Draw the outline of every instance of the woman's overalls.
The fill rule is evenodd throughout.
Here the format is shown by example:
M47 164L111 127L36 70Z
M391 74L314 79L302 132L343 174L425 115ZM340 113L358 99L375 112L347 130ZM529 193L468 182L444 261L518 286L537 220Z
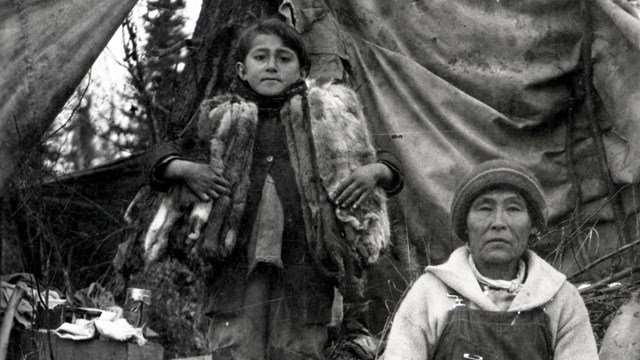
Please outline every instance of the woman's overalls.
M501 312L471 309L466 306L465 301L460 295L450 290L448 296L456 298L456 304L453 309L449 311L447 324L435 347L434 351L430 359L437 360L460 360L464 359L481 360L548 360L554 358L551 343L551 335L548 325L547 315L541 307L526 311L518 312Z

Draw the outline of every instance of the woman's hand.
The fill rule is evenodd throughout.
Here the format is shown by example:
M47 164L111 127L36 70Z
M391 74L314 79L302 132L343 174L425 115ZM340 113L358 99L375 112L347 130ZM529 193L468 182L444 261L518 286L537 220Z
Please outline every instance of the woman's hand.
M180 159L177 159L170 162L166 167L163 176L164 178L174 180L181 180L203 201L207 201L211 199L217 199L222 195L231 195L231 185L227 180L223 178L221 170L215 168L208 164L194 162Z
M393 175L391 171L385 164L379 163L372 163L360 167L353 171L350 176L343 180L331 195L336 205L345 208L350 207L357 208L374 190L379 183L389 182Z

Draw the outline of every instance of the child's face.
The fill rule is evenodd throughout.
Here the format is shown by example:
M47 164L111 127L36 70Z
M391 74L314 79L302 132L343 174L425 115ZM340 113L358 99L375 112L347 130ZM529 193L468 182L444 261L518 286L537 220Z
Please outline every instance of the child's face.
M236 64L239 77L243 80L247 81L250 87L256 92L264 96L277 96L285 90L292 84L306 76L305 71L300 68L300 64L296 53L291 49L283 45L282 40L278 36L270 34L259 34L253 40L249 51L243 63L239 62Z

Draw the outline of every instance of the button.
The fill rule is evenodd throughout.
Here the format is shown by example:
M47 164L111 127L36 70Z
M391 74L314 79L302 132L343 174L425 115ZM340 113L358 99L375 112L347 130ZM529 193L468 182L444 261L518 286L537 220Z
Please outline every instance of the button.
M267 162L270 163L273 161L274 157L271 155L269 155L266 159Z

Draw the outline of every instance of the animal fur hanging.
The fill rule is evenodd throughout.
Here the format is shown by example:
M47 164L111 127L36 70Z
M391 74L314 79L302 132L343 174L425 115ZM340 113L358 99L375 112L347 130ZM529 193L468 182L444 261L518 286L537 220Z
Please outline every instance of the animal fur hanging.
M286 128L289 151L299 189L301 189L302 206L309 250L322 270L339 281L339 288L346 301L356 301L362 299L364 287L363 267L377 262L380 254L389 244L390 233L384 192L378 187L357 209L333 207L329 194L358 167L375 161L375 150L370 139L368 129L356 95L352 90L340 85L325 84L321 86L312 86L305 96L296 96L282 109L281 118Z
M231 183L231 197L223 195L216 200L201 203L195 206L190 221L194 230L189 234L190 239L199 241L194 248L195 253L203 251L208 255L225 257L231 253L237 243L238 229L244 211L246 199L249 188L249 176L252 160L252 151L258 119L258 112L255 104L245 102L235 96L228 100L224 101L224 97L218 97L211 101L204 100L200 108L201 115L198 124L198 136L203 139L209 139L210 146L209 150L210 164L215 168L221 169L225 179ZM200 237L200 231L204 226L204 233Z
M336 190L341 181L347 178L354 170L363 165L375 162L376 155L363 114L355 93L346 87L335 85L331 87L313 87L308 95L311 125L315 143L319 174L327 191L331 194ZM378 186L373 192L364 200L357 209L347 208L336 208L336 216L342 222L345 235L352 245L369 264L377 263L381 251L389 245L390 233L386 205L386 197L384 191Z
M375 152L356 94L345 86L332 84L311 87L305 96L296 95L282 107L281 118L284 124L292 163L301 197L309 250L319 258L325 257L338 264L338 277L345 272L344 259L356 253L363 265L376 263L382 250L388 246L390 236L384 191L378 188L356 209L334 208L328 196L349 174L358 167L375 161ZM210 165L223 170L225 178L232 184L232 195L201 203L185 185L176 185L164 194L144 235L145 258L147 263L159 260L170 241L170 236L178 218L188 215L189 233L186 244L193 247L192 254L223 257L229 254L236 245L239 222L243 214L249 183L249 173L252 156L252 149L258 118L256 106L237 97L228 95L202 101L197 129L198 138L209 141Z
M245 102L235 96L222 96L203 101L200 106L197 127L197 137L209 143L209 164L220 171L231 184L232 196L222 195L217 200L201 201L185 184L177 184L151 202L153 216L145 232L141 235L145 262L149 264L161 259L171 240L171 235L186 232L173 231L180 218L188 214L186 222L188 229L185 241L187 247L192 249L190 255L194 257L211 258L227 256L236 245L239 225L243 212L249 184L249 171L252 158L250 150L254 140L257 121L257 109L254 104ZM139 202L149 204L149 200L142 200L146 197L143 192L141 197L137 196L129 207L125 216L131 224L133 209L140 206ZM211 217L216 221L208 221Z

